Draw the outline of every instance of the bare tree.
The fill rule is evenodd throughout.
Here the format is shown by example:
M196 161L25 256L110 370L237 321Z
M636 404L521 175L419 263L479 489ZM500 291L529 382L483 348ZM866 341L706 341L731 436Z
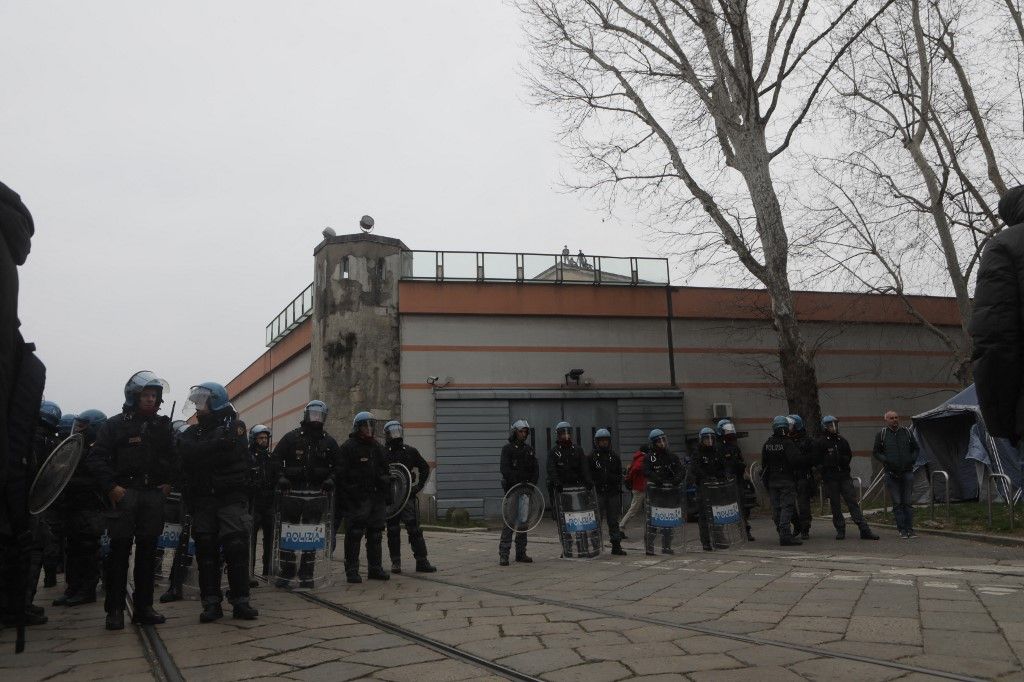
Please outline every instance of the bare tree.
M994 40L992 29L1000 21L991 13L1000 11L1005 25L1018 26L1019 14L1010 0L977 3L965 0L898 0L884 17L874 22L835 69L831 79L837 93L836 105L849 121L850 152L818 168L826 189L813 207L821 222L800 241L829 264L823 271L838 272L868 291L899 295L907 310L950 351L955 375L963 386L971 383L969 323L972 311L970 285L984 245L1001 227L994 202L1008 189L1006 175L1016 175L1015 159L1021 148L1021 88L1019 78L1005 79L1005 73L1019 74L1024 33L1006 31ZM907 295L924 291L952 294L959 310L960 330L954 331L932 324ZM998 62L1010 67L1007 71L991 69ZM1001 88L996 78L1011 83Z
M577 189L607 192L611 202L623 195L671 224L695 258L709 259L724 247L766 288L771 300L771 318L778 337L781 376L790 409L816 422L820 416L816 371L795 311L790 275L787 217L773 169L786 166L787 153L797 140L834 68L853 42L894 0L779 0L754 7L746 0L518 0L537 69L530 78L537 100L561 114L564 140L586 180ZM854 11L864 5L867 18Z

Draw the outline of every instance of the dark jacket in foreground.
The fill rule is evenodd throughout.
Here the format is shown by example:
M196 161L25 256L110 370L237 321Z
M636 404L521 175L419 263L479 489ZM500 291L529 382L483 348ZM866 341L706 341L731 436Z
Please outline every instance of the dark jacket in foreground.
M130 411L126 411L109 419L101 426L95 443L88 456L88 467L103 492L109 492L114 486L150 488L165 484L173 485L180 476L170 418L160 415L144 417Z
M201 497L248 496L250 481L249 456L246 435L246 425L231 414L219 419L213 418L190 426L179 436L178 447L184 477L186 494L191 498Z
M429 464L415 447L410 446L401 441L393 441L385 446L386 464L396 463L404 465L414 477L414 485L409 495L416 496L423 488L429 479L430 473L430 468Z
M510 488L520 483L527 483L536 484L539 479L539 464L533 449L527 442L519 442L510 436L508 444L503 446L500 458L500 470L502 477L502 488L506 493Z
M999 216L1009 227L991 239L985 248L978 271L972 316L969 328L973 342L973 373L980 407L990 435L1016 440L1024 436L1024 223L1024 187L1015 187L1007 192L998 203Z
M317 490L322 488L324 481L335 476L339 458L339 448L334 438L320 430L300 427L289 432L276 444L272 456L272 467L286 479L293 490Z

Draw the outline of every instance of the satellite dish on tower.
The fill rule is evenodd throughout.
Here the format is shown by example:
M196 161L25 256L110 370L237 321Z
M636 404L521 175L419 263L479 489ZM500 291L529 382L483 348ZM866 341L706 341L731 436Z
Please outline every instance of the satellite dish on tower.
M359 226L363 231L365 233L369 233L373 229L374 225L374 220L371 216L367 215L363 215L359 222Z

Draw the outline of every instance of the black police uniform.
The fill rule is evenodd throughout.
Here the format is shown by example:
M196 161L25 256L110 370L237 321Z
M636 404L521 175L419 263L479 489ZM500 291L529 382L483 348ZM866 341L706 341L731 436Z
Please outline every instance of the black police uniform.
M252 517L249 511L249 458L245 425L229 407L221 410L199 416L198 421L180 435L178 446L184 477L185 500L192 517L192 536L195 542L200 594L204 610L200 620L209 622L222 616L221 603L223 596L221 589L220 547L223 551L234 617L253 619L257 614L249 605L249 542L252 526Z
M539 479L539 464L533 448L527 443L518 441L513 433L503 447L500 456L500 467L503 491L507 492L514 486L521 483L528 483L536 485ZM514 534L515 538L516 560L527 563L532 561L526 553L528 539L526 530L514 530L506 524L502 529L499 545L499 560L503 565L507 565Z
M656 486L665 487L679 487L684 483L686 475L685 467L677 455L669 450L660 450L652 446L647 446L644 450L644 475L648 483L648 487ZM674 553L671 547L672 528L665 528L661 530L662 540L662 553ZM645 535L645 550L648 555L654 554L654 535L649 528Z
M405 525L410 546L417 563L417 570L424 572L434 572L427 559L427 549L423 532L419 524L417 496L429 480L430 470L429 465L416 448L405 444L401 437L387 441L385 451L387 464L396 463L404 465L414 477L415 481L408 501L399 513L387 520L387 541L393 572L400 572L401 556L401 524Z
M740 448L737 442L724 439L719 444L720 450L726 472L734 476L737 486L737 492L744 520L747 539L752 542L754 539L751 533L750 518L752 508L757 505L756 493L751 483L745 479L746 471L746 465Z
M588 488L594 487L590 467L583 449L571 443L565 444L558 442L551 450L548 457L547 465L548 483L558 492L563 488L580 486Z
M608 448L603 450L597 449L590 455L589 462L590 473L596 492L599 512L606 522L613 553L617 554L624 553L621 547L621 534L619 523L622 505L622 486L623 480L621 459L614 450Z
M133 537L135 544L133 612L133 622L162 623L164 618L152 610L157 540L163 529L163 494L160 485L173 485L179 473L170 418L159 415L144 416L127 407L124 412L109 419L100 428L96 442L87 459L88 469L98 482L101 491L107 494L117 485L126 489L125 495L109 514L108 526L111 542L104 582L107 591L106 606L109 629L122 628L127 588L128 567Z
M262 533L262 575L269 575L272 556L274 519L274 503L276 486L281 474L279 463L273 457L269 448L260 448L254 442L250 444L249 453L251 497L253 519L251 539L251 560L254 571L256 564L257 530Z
M383 447L373 437L363 437L355 430L340 448L337 481L345 500L347 526L344 543L345 566L347 578L350 582L359 582L359 555L362 538L366 535L366 550L369 578L386 579L390 576L382 568L382 540L386 522L386 505L390 503L391 488L389 472Z
M60 540L65 543L65 578L67 586L63 597L54 601L55 605L74 606L95 601L96 590L100 575L99 547L106 520L103 514L106 507L99 485L89 470L86 460L97 436L96 430L91 425L82 434L85 440L85 452L69 482L54 505Z
M711 503L707 496L705 487L707 483L723 481L728 479L729 474L723 454L717 443L710 446L700 443L695 453L691 459L687 478L689 483L695 484L698 490L699 512L698 521L700 539L704 550L713 550L710 531L711 523Z
M794 476L794 466L799 462L801 457L797 444L787 436L773 435L767 439L762 449L762 475L768 488L771 501L773 518L780 538L780 545L803 544L792 537L791 524L796 513L796 486Z
M815 450L812 442L805 432L801 431L791 438L797 447L798 455L793 472L795 483L797 516L793 519L794 534L799 533L803 539L808 539L812 517L812 501L817 495L817 487L813 469L817 463L815 459Z
M862 539L878 539L864 519L858 502L851 475L852 450L849 443L843 436L826 432L824 436L815 441L816 459L821 462L821 476L829 499L833 522L837 535L837 539L845 539L845 528L846 524L842 510L842 501L846 502L853 522L859 527Z
M304 422L300 427L289 432L275 446L272 457L272 465L282 474L279 486L298 491L320 491L333 494L335 487L335 475L339 460L339 449L336 440L322 429L322 425ZM278 512L282 522L318 524L323 521L324 508L320 504L294 496L281 496ZM315 566L315 551L302 551L298 564L298 577L304 586L312 586ZM287 581L296 576L295 550L281 550L279 558L280 564L280 580ZM327 533L333 533L333 528L329 528Z

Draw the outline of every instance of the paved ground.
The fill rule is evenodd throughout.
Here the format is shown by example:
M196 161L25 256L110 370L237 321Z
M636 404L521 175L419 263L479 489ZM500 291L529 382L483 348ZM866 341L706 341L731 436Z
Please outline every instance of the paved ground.
M874 680L933 678L926 671L943 671L983 679L1024 679L1024 554L1019 550L930 536L907 542L884 530L881 542L835 541L826 523L816 522L812 540L802 548L782 548L769 541L767 521L754 526L759 541L734 550L712 553L689 550L672 557L645 557L636 541L625 542L630 556L561 561L550 526L531 535L532 565L497 566L496 533L428 533L432 558L443 570L430 577L400 576L387 583L340 584L319 594L323 598L471 654L547 680L789 679ZM185 680L320 679L448 680L495 679L495 672L284 592L260 587L253 598L262 615L258 622L226 621L200 626L197 602L181 602L162 609L170 620L156 630ZM0 632L0 680L159 679L137 631L103 632L101 607L97 606L49 610L51 623L30 629L27 653L13 657L12 630ZM56 590L44 590L38 603L47 604Z

